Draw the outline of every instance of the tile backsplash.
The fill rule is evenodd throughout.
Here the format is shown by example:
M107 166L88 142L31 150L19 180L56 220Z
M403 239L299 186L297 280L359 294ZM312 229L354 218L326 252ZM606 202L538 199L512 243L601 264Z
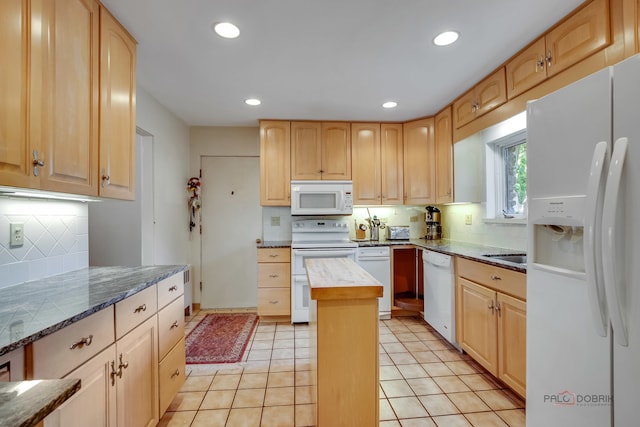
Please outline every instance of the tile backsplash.
M23 199L0 197L0 287L5 287L78 269L88 267L88 208L86 203L70 201ZM16 247L9 246L10 228L11 223L24 223L24 245Z

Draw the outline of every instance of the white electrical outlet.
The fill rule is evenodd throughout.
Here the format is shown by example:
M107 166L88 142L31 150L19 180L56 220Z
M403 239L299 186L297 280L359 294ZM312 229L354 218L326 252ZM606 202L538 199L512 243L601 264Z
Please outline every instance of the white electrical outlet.
M280 217L278 216L272 216L271 219L271 226L280 226Z
M465 217L465 224L468 225L472 225L472 214L466 214Z
M10 246L13 247L20 246L24 245L24 223L10 223Z

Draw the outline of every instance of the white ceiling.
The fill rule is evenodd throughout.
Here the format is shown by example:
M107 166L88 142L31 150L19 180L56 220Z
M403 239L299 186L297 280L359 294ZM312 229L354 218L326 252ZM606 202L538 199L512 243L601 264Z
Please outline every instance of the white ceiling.
M137 83L189 125L212 126L257 126L259 118L365 121L402 121L434 114L580 4L582 0L237 0L101 0L138 41ZM211 31L212 22L231 21L241 29L240 37L232 40L220 38ZM456 44L446 48L433 46L432 39L438 32L455 29L462 35ZM243 103L247 97L259 97L263 104L253 108ZM381 103L393 99L400 105L394 110L382 110Z

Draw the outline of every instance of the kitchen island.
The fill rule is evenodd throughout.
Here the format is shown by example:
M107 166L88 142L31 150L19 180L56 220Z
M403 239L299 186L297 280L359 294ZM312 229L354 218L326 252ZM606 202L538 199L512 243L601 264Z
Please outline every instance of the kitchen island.
M353 261L346 258L316 258L305 260L310 289L310 359L312 370L313 395L315 423L318 427L341 426L366 427L379 425L379 376L378 297L382 296L383 286Z

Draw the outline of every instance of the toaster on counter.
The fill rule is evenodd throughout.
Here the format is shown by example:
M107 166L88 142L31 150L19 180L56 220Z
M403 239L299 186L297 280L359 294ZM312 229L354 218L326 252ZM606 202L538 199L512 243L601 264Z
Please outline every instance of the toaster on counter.
M386 226L387 232L387 240L409 240L409 226Z

